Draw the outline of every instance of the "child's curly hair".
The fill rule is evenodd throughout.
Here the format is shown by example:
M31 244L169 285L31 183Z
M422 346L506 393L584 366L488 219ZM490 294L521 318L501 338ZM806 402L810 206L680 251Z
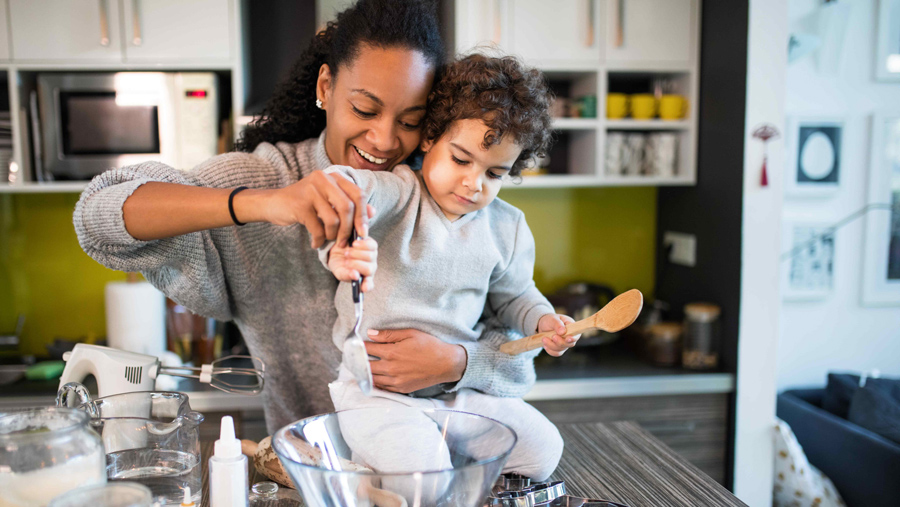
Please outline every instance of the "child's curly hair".
M456 120L481 119L489 128L482 143L485 149L495 144L499 144L504 136L510 135L523 150L510 170L510 176L518 176L524 168L529 167L535 156L544 157L552 142L551 118L549 112L552 95L545 78L539 70L524 66L517 58L509 56L498 58L477 54L472 54L445 66L429 97L427 113L423 124L423 137L436 142Z

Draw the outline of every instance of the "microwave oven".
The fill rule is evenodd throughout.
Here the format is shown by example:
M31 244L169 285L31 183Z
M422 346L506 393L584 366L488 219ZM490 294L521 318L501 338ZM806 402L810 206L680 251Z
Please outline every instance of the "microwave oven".
M32 111L35 160L35 169L38 179L87 180L107 169L150 161L159 161L179 169L189 169L217 153L218 127L217 75L206 72L116 72L112 73L44 73L37 76L36 101L32 100Z

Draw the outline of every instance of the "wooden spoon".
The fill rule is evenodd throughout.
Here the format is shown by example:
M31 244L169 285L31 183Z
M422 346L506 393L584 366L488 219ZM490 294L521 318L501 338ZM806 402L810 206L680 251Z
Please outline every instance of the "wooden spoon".
M643 297L641 292L635 288L617 296L599 311L590 317L566 325L566 336L580 334L587 331L598 329L610 332L617 332L631 325L639 315L643 304ZM542 347L542 341L544 337L551 337L556 333L552 331L541 333L503 344L500 348L501 351L510 355L515 355Z

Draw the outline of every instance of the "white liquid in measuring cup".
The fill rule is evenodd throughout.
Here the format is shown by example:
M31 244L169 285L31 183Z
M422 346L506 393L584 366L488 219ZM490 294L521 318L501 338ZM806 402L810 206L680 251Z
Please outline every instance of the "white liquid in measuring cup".
M105 466L105 456L99 450L91 454L71 459L63 464L22 473L16 473L0 471L0 507L39 507L47 505L53 498L78 487L106 483Z

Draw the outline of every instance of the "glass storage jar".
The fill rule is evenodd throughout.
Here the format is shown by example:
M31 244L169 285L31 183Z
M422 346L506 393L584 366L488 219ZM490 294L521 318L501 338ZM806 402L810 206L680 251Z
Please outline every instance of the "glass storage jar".
M682 366L689 369L714 369L718 367L719 351L719 318L721 311L717 305L706 303L690 303L684 306L685 320L683 337Z
M648 358L653 363L660 366L675 366L680 362L682 325L676 322L660 322L650 326L647 347Z
M106 460L101 438L89 425L90 417L81 410L62 408L43 408L19 411L0 415L0 493L0 507L35 507L47 505L53 498L78 487L106 482Z

